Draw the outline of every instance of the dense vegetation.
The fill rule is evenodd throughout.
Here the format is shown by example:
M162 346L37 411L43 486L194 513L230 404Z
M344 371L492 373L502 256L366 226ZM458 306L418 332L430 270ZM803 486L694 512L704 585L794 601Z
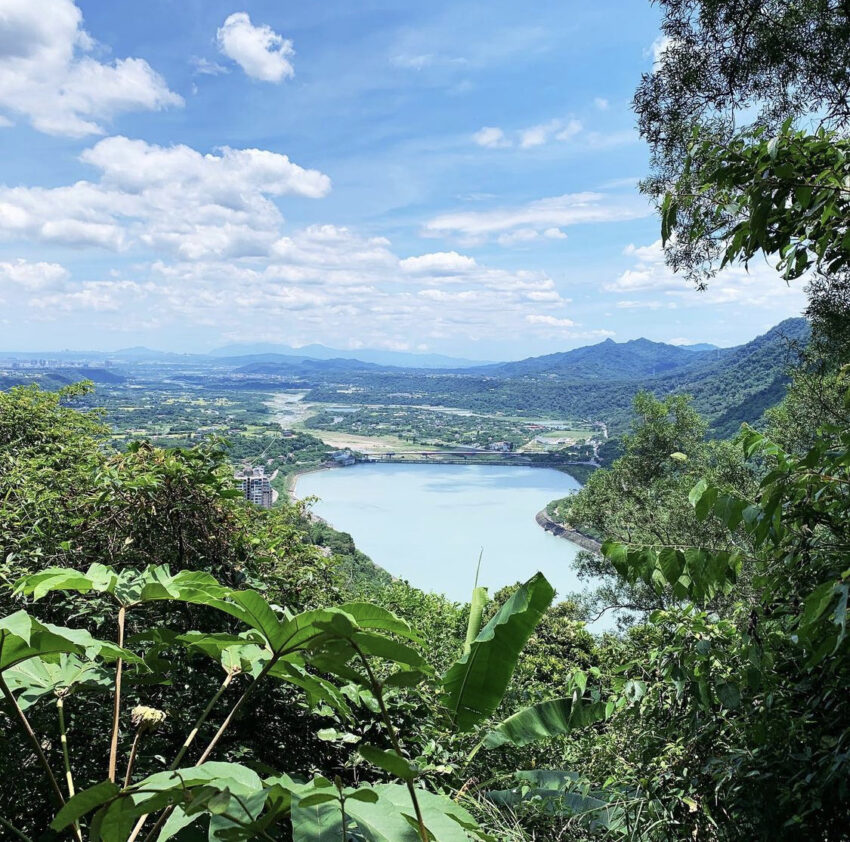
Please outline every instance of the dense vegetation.
M670 261L703 282L721 262L746 261L761 251L791 278L809 269L811 338L780 385L777 343L764 340L726 362L728 400L700 416L714 371L687 365L694 399L684 396L685 380L606 385L597 392L633 406L629 432L578 494L560 506L564 517L604 538L601 554L582 556L580 568L597 586L589 597L552 605L553 591L539 574L490 598L479 588L464 607L417 591L370 568L347 538L312 522L302 505L252 510L233 488L226 453L213 441L167 450L141 440L117 451L80 386L52 394L31 386L0 393L0 823L5 838L103 840L403 840L814 840L844 842L850 838L850 643L847 637L850 528L850 297L847 293L846 151L848 15L845 5L817 0L664 0L664 28L671 41L635 99L642 131L652 147L654 172L645 189L658 200ZM467 405L512 400L519 410L543 398L577 403L569 381L436 375L413 397L466 394ZM732 442L711 438L744 410L761 415L787 381L790 390L757 430L746 425ZM612 607L627 612L620 633L593 637L583 621ZM399 403L405 375L367 373L381 400Z

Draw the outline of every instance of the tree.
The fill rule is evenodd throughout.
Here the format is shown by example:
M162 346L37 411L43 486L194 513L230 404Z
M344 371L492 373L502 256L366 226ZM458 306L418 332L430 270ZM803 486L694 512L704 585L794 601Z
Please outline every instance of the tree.
M559 519L600 537L637 544L704 546L730 549L741 540L713 522L701 522L695 515L686 495L698 479L704 476L742 488L753 488L755 483L753 470L742 461L740 451L726 442L705 440L706 425L692 407L687 396L676 395L660 400L647 393L642 393L635 398L632 432L622 438L624 453L608 469L595 471L581 490L560 502L558 510ZM588 609L594 615L615 606L640 612L652 610L666 603L665 597L639 583L630 584L619 577L609 561L597 554L582 552L577 559L578 570L583 579L595 587Z
M766 158L780 165L768 173L768 184L791 181L803 190L799 202L805 207L806 180L834 168L842 153L829 134L811 137L790 132L793 123L844 132L850 120L850 13L844 3L825 0L663 0L662 38L657 43L657 60L652 72L644 75L633 100L641 134L650 144L652 171L642 186L662 211L662 230L669 262L700 281L711 275L723 257L732 257L728 247L750 207L730 200L730 187L762 193L760 179ZM789 227L777 238L764 238L757 244L769 257L788 244ZM781 256L797 275L804 266L796 253ZM783 215L790 221L801 209L786 207ZM760 219L755 219L754 230L761 237ZM780 190L775 209L782 215Z
M641 680L639 698L623 714L636 730L635 775L648 783L648 797L679 802L676 818L682 838L712 832L724 839L751 838L846 840L850 791L847 786L850 709L844 688L850 677L850 652L846 635L850 578L845 556L850 537L850 434L846 427L824 426L810 449L800 457L786 452L764 435L748 429L740 440L745 459L763 459L769 469L753 494L733 485L701 480L689 494L697 518L733 532L744 532L751 545L746 551L718 551L709 548L638 545L611 541L602 552L622 577L673 597L667 608L651 614L656 640L621 669ZM717 592L727 594L720 611L710 608ZM738 585L742 569L750 569L746 588Z

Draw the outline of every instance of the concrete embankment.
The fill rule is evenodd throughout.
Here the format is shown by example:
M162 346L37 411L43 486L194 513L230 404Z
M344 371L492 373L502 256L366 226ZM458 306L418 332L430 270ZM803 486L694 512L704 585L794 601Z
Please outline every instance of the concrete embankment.
M545 530L559 537L561 537L587 550L598 553L601 549L601 544L594 539L568 527L553 521L544 508L536 516L537 523Z

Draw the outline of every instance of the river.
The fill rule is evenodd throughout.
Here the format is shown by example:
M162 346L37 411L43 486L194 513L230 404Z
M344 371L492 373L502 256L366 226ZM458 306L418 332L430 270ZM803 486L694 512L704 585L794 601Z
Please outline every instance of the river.
M423 590L442 593L454 601L469 601L479 553L484 549L479 582L493 593L502 586L526 579L541 570L561 595L583 589L570 565L580 548L543 530L535 521L535 514L553 499L565 496L580 487L575 479L554 469L502 466L367 464L306 474L297 478L296 493L299 498L315 495L319 499L313 510L336 528L350 533L358 547L387 571Z

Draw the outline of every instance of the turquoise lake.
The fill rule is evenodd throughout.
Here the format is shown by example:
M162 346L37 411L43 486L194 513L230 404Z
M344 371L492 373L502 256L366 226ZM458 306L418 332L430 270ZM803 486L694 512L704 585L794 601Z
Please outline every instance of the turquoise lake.
M581 486L568 475L552 469L502 466L368 464L307 474L297 478L297 497L318 496L313 511L338 529L350 533L358 547L392 575L406 579L421 590L443 593L454 601L469 601L479 553L484 550L479 582L494 593L499 587L526 579L541 570L561 595L584 589L571 570L571 562L580 548L566 540L547 533L535 522L535 516L550 500L570 494Z

